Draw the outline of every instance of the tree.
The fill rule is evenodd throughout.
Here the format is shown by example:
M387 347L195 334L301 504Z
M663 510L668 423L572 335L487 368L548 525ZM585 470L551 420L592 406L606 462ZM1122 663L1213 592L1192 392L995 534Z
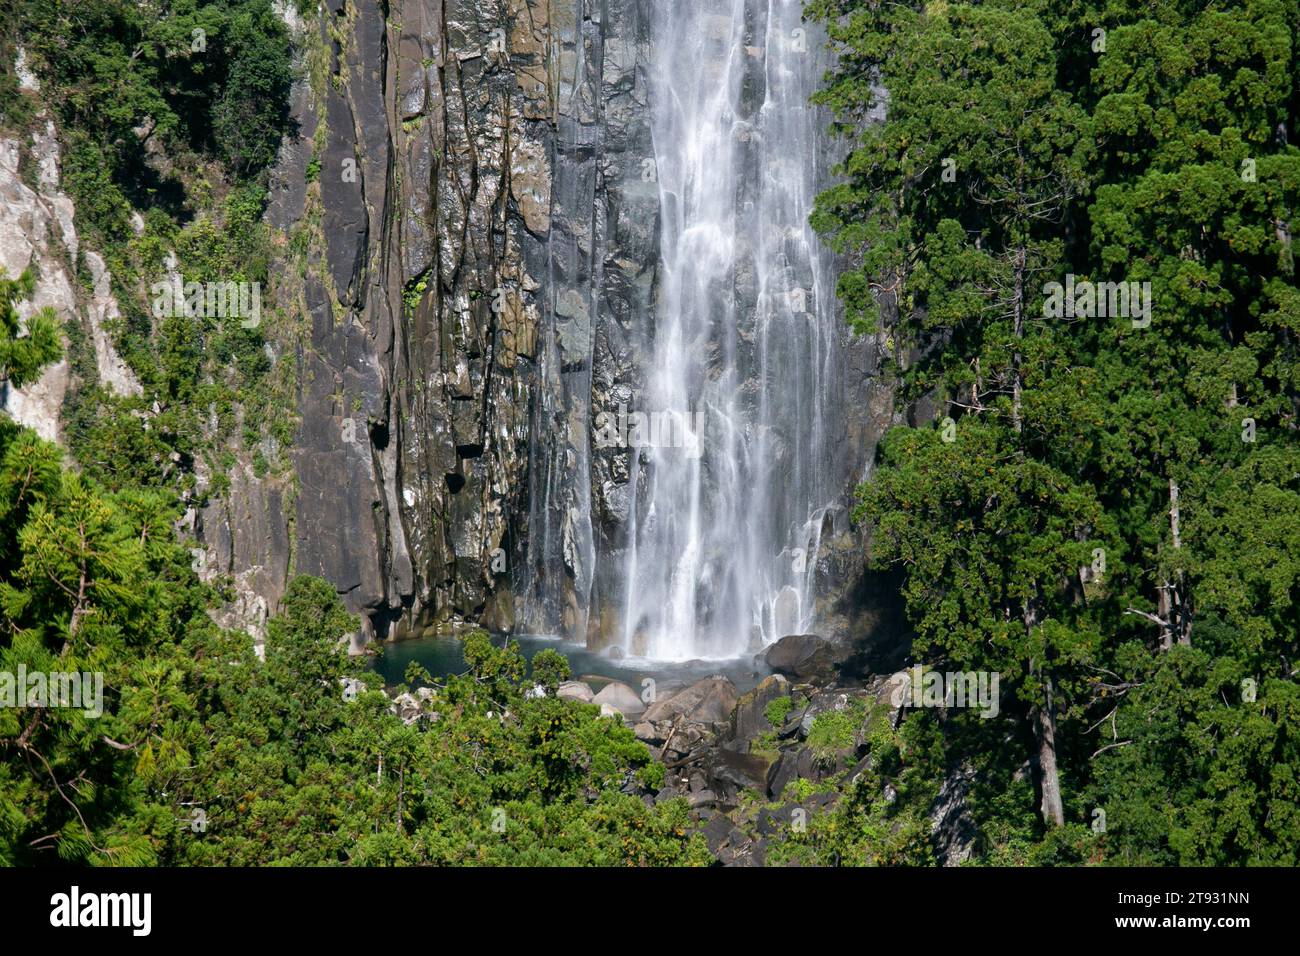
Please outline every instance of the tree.
M157 845L148 835L157 823L155 809L143 802L135 773L138 753L150 744L146 731L164 718L151 708L147 725L121 706L143 673L154 674L170 660L180 635L203 613L186 551L173 539L177 510L155 494L137 492L107 493L93 482L62 468L58 451L28 430L0 421L0 536L4 544L0 574L0 672L9 677L26 672L50 683L77 674L82 699L26 698L24 707L0 709L0 819L5 821L0 857L12 862L34 862L51 856L69 862L143 865L157 861Z
M963 658L975 669L1011 670L1028 702L1035 731L1043 820L1058 826L1064 821L1056 756L1057 666L1083 653L1072 606L1078 602L1077 569L1087 565L1102 515L1087 490L1041 462L1054 424L1030 392L1066 363L1060 334L1046 325L1035 279L1058 271L1063 252L1059 226L1073 199L1086 185L1088 117L1056 84L1055 40L1042 16L1046 4L877 5L833 2L812 5L842 47L841 65L821 100L832 106L855 143L842 168L847 180L820 196L815 221L839 251L856 255L839 288L861 329L871 329L884 314L887 346L912 395L937 387L961 421L954 450L944 450L936 434L892 443L858 514L878 521L879 560L899 560L907 568L909 604L920 617L923 647ZM963 539L927 556L916 546L950 526L954 509L989 557L980 558ZM942 628L969 629L1013 652L986 660L969 640L940 637ZM877 125L858 125L864 109L881 104L888 89L886 121ZM1029 518L1047 500L1056 509L1056 527ZM927 502L930 513L911 510L916 501Z
M963 419L956 442L944 442L940 430L898 430L887 436L875 480L860 488L856 517L872 521L870 549L877 564L900 563L906 570L904 596L917 636L913 650L920 658L969 670L995 672L1017 692L1034 736L1043 819L1058 826L1064 822L1058 755L1058 716L1063 712L1077 717L1087 699L1086 667L1094 661L1101 637L1078 584L1079 568L1090 566L1095 549L1116 553L1113 531L1090 489L1045 465L1017 455L1014 432L973 419Z
M1295 328L1299 302L1291 246L1300 168L1294 142L1297 4L1291 0L1245 0L1224 5L1034 2L876 4L865 0L823 0L809 10L826 21L839 56L822 97L851 143L841 182L820 198L815 221L850 260L839 290L858 329L878 331L906 403L925 395L940 402L940 429L889 434L859 509L875 560L900 564L919 652L978 662L1015 672L1035 733L1043 819L1058 823L1073 795L1052 782L1051 763L1096 810L1122 792L1153 812L1122 814L1099 843L1132 859L1246 860L1247 832L1289 854L1288 824L1270 795L1287 793L1288 756L1273 779L1254 758L1224 762L1223 727L1284 749L1288 708L1278 682L1291 681L1296 653L1294 530L1297 484ZM1146 310L1089 310L1099 299L1070 298L1081 309L1053 311L1046 281L1073 278L1081 288L1100 282L1137 284ZM1001 809L985 820L1011 857L1063 860L1081 853L1072 829L1017 857L1011 805L991 791ZM1159 807L1212 794L1241 808L1236 836L1215 838L1209 815L1176 819ZM951 758L981 762L995 745L950 719L942 730ZM1249 676L1271 698L1266 729L1232 683ZM1153 694L1175 676L1187 682L1179 705L1152 723ZM1193 730L1211 736L1212 759L1181 762Z
M45 367L62 358L62 347L55 311L48 307L37 311L24 322L20 317L16 305L18 301L31 295L35 284L34 276L27 269L16 281L4 278L4 270L0 267L0 386L8 385L15 388L22 388L37 380Z

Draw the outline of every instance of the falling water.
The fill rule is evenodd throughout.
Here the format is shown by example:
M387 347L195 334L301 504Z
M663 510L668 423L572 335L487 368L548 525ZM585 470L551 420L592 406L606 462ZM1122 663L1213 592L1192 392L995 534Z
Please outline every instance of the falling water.
M651 12L647 97L653 150L652 189L657 190L659 260L654 290L628 334L639 340L630 411L671 426L628 455L626 518L611 532L592 531L592 434L595 417L589 356L593 321L576 323L572 315L594 313L601 299L589 286L600 277L581 252L593 248L583 237L552 233L549 320L539 352L545 395L534 429L527 626L585 639L594 628L628 654L662 660L735 657L814 626L812 584L823 514L840 492L833 433L839 385L833 266L807 223L825 164L824 118L808 104L822 74L821 42L801 19L802 0L655 0L640 7ZM589 201L600 143L560 122L553 202L576 212L557 221L580 222L579 207ZM575 63L582 69L583 44L575 44Z
M656 659L733 656L812 626L812 571L823 510L832 498L826 413L834 376L835 322L829 260L807 223L817 189L819 116L808 104L821 71L797 0L697 0L656 5L651 111L661 216L661 260L652 364L647 371L644 400L650 411L687 413L702 429L699 448L652 446L636 461L647 491L627 533L624 649Z

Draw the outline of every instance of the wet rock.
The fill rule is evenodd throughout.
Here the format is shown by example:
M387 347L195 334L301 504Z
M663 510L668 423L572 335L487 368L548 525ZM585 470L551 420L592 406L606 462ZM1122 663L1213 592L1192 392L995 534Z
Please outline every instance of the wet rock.
M853 647L853 668L860 673L885 673L901 667L910 650L910 633L901 596L901 579L897 571L874 571L867 567L870 545L870 529L867 530L868 542L864 548L862 529L853 530L843 509L833 509L826 515L816 567L817 627L824 636ZM884 391L881 397L888 398L884 418L889 421L893 396ZM874 446L876 429L873 425L871 440L861 439Z
M744 754L722 749L712 755L713 759L709 769L708 780L717 791L735 795L745 790L764 792L773 759L770 755L754 754Z

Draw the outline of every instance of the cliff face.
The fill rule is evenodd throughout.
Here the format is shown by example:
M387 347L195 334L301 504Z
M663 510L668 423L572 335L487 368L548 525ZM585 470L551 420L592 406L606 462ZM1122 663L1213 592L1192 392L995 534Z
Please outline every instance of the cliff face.
M551 159L559 58L573 43L556 37L575 22L545 2L482 3L405 0L383 3L328 0L319 23L300 26L318 32L323 62L294 92L298 137L283 149L271 216L286 231L304 218L319 221L302 277L286 277L279 291L308 317L297 352L299 431L292 454L297 486L280 492L254 480L232 486L231 503L213 506L199 523L199 534L217 549L216 567L243 576L246 586L274 604L288 572L315 574L332 581L378 636L461 617L509 626L512 603L489 600L510 569L512 521L526 492L529 409L535 386L535 352L551 213ZM318 169L318 190L305 190L310 164ZM267 534L263 525L283 527L283 535Z
M505 630L525 621L602 641L615 623L598 596L618 592L616 553L638 492L628 449L592 450L595 412L635 403L653 336L660 230L648 77L654 0L325 0L313 20L283 10L303 54L291 104L296 131L283 145L271 182L270 224L282 231L284 257L273 267L268 299L290 320L267 344L274 361L295 367L297 430L284 472L268 475L237 449L227 491L187 517L202 575L232 578L236 596L222 618L258 635L294 573L330 580L365 623L363 637L390 638L470 621ZM840 431L843 502L826 513L816 574L831 632L853 631L862 558L848 533L844 503L891 415L892 396L876 379L875 344L844 335ZM35 258L78 260L70 202L57 191L57 144L48 131L51 170L34 191L0 161L0 214L14 220L3 253L11 272ZM93 294L73 294L71 277L49 267L33 304L84 312L103 380L116 389L136 388L100 328L115 307L102 275ZM56 366L35 388L5 397L13 412L55 438L67 370ZM200 462L199 487L211 486Z
M651 53L650 0L326 0L320 22L295 25L318 36L316 69L294 91L298 138L284 146L270 216L286 232L302 219L320 223L301 276L284 278L278 294L309 318L296 353L299 427L292 488L236 473L229 498L200 515L195 531L216 556L212 568L235 576L243 595L233 617L256 620L276 603L289 573L314 573L332 581L375 636L387 637L467 620L507 629L521 616L599 640L613 622L589 610L617 567L596 557L613 552L634 500L626 449L592 455L593 409L616 408L639 393L658 263L658 194L646 157L653 157L646 71ZM875 345L845 338L844 479L847 494L888 420L890 403L874 383ZM835 632L853 628L845 602L860 571L843 508L827 516L820 581ZM304 187L317 166L319 188Z
M93 250L81 249L75 225L75 205L60 186L61 156L55 123L43 112L27 144L12 138L0 138L0 269L11 279L30 269L36 283L31 297L17 307L24 318L48 306L61 316L78 316L89 341L98 377L106 388L119 394L140 394L140 385L112 345L105 323L118 317L118 305L109 287L109 276L102 258ZM62 438L61 411L70 380L70 363L66 357L46 370L39 380L24 389L13 389L6 383L0 384L0 406L18 422L34 429L42 438L57 442ZM78 283L75 264L81 254L90 280L88 289ZM25 147L32 161L33 173L25 179L20 158ZM32 76L25 81L26 89L39 90L38 82Z

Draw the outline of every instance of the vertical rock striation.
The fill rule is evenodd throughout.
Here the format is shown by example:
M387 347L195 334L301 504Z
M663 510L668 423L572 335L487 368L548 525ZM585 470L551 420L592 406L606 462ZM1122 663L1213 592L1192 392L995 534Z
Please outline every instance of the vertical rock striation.
M495 596L520 548L511 524L525 492L530 407L540 306L538 272L545 267L550 223L551 154L555 111L552 5L544 0L497 2L457 0L326 1L318 25L323 70L295 90L293 108L300 134L283 150L271 212L287 231L318 204L319 225L300 283L286 285L307 320L297 351L299 433L292 453L297 481L284 521L290 530L291 573L312 573L330 579L378 637L468 618L511 627L514 605ZM318 195L302 191L311 164L318 170Z
M258 608L277 603L289 574L312 573L332 581L372 635L385 638L472 621L502 629L521 627L634 650L627 624L629 555L662 564L666 556L638 539L655 494L648 477L669 467L630 447L595 447L596 416L661 400L652 383L664 291L661 211L670 199L659 168L672 144L652 109L663 12L652 0L324 0L317 20L295 23L309 52L291 103L298 134L284 145L274 179L270 215L275 226L311 232L301 262L287 257L274 284L279 306L304 317L296 341L279 341L280 359L296 362L298 435L290 452L296 478L287 486L241 473L226 501L201 514L195 530ZM790 582L771 570L811 543L846 533L844 501L884 424L869 392L875 350L849 340L836 319L830 281L809 258L806 213L787 192L760 216L781 142L761 143L779 127L803 131L784 161L792 166L822 157L821 119L801 105L820 72L814 52L799 83L766 47L797 42L797 6L789 0L711 0L710 5L739 11L710 47L699 70L735 80L736 136L732 204L742 247L727 278L736 319L730 352L716 339L699 341L696 369L708 395L733 394L740 428L727 441L744 443L755 469L724 479L724 458L705 459L703 485L717 501L753 483L763 494L729 502L728 527L753 520L763 540L732 541L766 589L758 624L765 639L779 637L783 619L804 630L813 617L813 587L845 593L856 568L848 555L823 568L812 552ZM764 302L792 303L819 316L808 335L771 337L754 328ZM734 587L723 611L749 640L750 609ZM793 484L807 489L788 502L774 497ZM796 608L783 610L776 601L793 588ZM810 364L810 378L791 381L791 370ZM725 58L741 57L739 69L726 73ZM798 177L805 192L822 181Z

